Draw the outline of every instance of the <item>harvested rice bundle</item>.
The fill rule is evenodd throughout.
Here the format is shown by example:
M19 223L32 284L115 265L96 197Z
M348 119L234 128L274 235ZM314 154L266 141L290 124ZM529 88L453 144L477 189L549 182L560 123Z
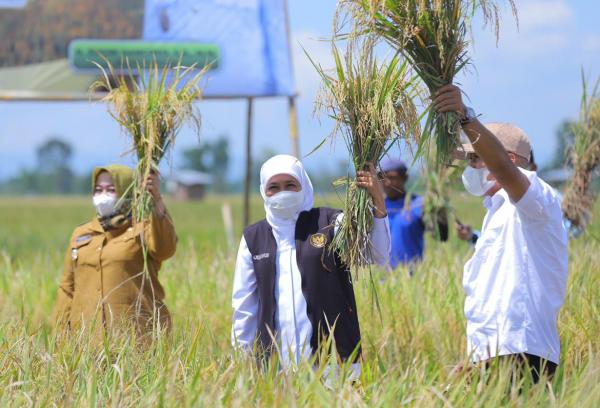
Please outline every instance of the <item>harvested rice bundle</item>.
M593 178L600 170L600 95L599 90L600 78L596 83L590 95L588 92L585 77L583 77L583 91L579 119L572 127L575 142L568 148L568 164L573 170L573 175L567 186L562 204L563 213L576 229L583 230L591 220L592 211L597 194L592 185Z
M436 171L430 171L424 168L423 177L425 184L423 219L427 230L431 232L436 239L440 239L442 234L441 231L442 225L448 229L450 219L454 214L454 210L451 204L450 196L452 185L456 178L460 176L459 167L443 167Z
M148 68L137 66L137 73L144 73L137 78L129 65L125 74L118 74L107 60L108 71L97 64L103 74L103 79L91 85L91 90L107 90L107 95L102 99L109 104L109 112L131 138L132 150L136 152L138 161L134 179L131 208L134 223L142 223L149 219L152 212L152 198L146 187L151 171L158 171L160 161L170 150L174 143L177 135L184 124L190 122L199 132L200 126L200 115L194 110L193 102L201 96L202 92L198 84L208 68L195 72L195 67L185 67L177 66L172 69L168 66L159 67L155 60ZM149 271L147 246L142 233L143 269L140 273L142 280L141 286L150 285L154 303L154 288ZM139 317L143 310L144 298L141 291L135 302L135 314ZM153 318L158 319L159 313L158 308L153 308Z
M115 119L131 138L132 150L136 152L138 161L135 181L133 187L133 197L132 208L134 220L139 222L146 218L150 210L151 198L145 186L151 171L157 171L161 160L173 145L177 135L184 124L189 122L198 132L200 128L200 115L194 110L193 102L202 96L202 91L198 83L208 68L195 72L195 67L168 66L160 67L154 61L148 69L137 66L137 71L146 73L137 78L129 66L126 74L118 74L107 60L108 70L102 69L103 79L93 84L91 90L104 89L109 92L102 100L108 103L111 116Z
M499 18L498 8L494 1L488 0L346 0L341 4L349 9L359 27L358 32L372 33L382 37L408 60L432 95L442 86L452 83L454 78L469 62L467 33L471 19L477 9L481 10L486 23L492 21L498 36ZM430 150L431 138L435 139L436 165L447 164L450 154L459 144L460 123L457 114L452 112L440 114L429 106L428 116L416 156L422 156ZM515 16L516 10L513 0L508 0Z
M374 54L374 41L371 37L359 41L348 41L345 56L340 55L335 43L331 44L336 68L330 73L312 62L322 79L322 88L316 103L316 111L323 111L336 120L336 125L330 137L341 136L345 143L350 155L354 170L365 170L369 163L376 165L394 142L398 141L402 138L418 138L419 132L418 119L413 99L418 92L414 78L409 75L408 64L397 56L386 62L379 63ZM367 265L371 258L371 244L368 237L373 225L372 215L373 203L367 191L356 186L356 182L348 176L341 182L347 187L344 208L344 218L332 243L332 250L336 250L346 264L353 268Z

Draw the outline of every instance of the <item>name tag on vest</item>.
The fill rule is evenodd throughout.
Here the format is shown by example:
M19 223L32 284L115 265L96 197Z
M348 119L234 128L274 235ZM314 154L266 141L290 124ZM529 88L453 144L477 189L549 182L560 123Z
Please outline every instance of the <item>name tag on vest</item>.
M261 253L263 254L258 254L253 256L253 260L258 261L264 259L269 258L270 254L268 253Z

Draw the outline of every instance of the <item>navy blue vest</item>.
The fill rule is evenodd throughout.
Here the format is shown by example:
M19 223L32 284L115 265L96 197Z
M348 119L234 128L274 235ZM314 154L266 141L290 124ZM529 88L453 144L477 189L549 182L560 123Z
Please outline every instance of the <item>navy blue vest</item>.
M329 326L333 326L333 336L338 354L344 360L348 360L356 350L355 361L360 357L360 331L351 276L349 269L329 247L334 235L333 224L340 211L329 208L314 208L300 214L296 224L295 234L297 262L301 276L301 288L307 304L307 314L313 329L310 343L313 353L317 353L323 337L331 335ZM276 257L277 246L271 227L265 219L245 228L244 237L252 257L259 299L257 336L262 349L268 351L273 347L271 333L275 334L275 323L276 303L275 299Z

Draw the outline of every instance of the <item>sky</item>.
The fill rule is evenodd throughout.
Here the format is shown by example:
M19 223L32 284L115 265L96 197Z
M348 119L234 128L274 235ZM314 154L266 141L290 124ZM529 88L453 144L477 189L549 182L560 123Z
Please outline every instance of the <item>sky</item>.
M508 9L504 10L498 45L491 29L476 22L473 27L472 66L455 80L468 97L466 103L474 108L484 122L498 121L515 123L528 133L538 161L542 166L553 157L556 144L555 130L563 120L577 118L581 94L581 69L591 82L600 76L600 25L596 22L600 12L600 2L596 0L517 0L519 12L519 29ZM0 102L0 181L13 176L22 168L35 166L35 148L50 136L56 135L71 143L75 151L72 165L77 173L83 174L96 165L112 162L132 163L132 156L122 156L127 149L127 138L109 116L105 105L98 102L60 103ZM314 100L319 87L319 78L304 54L303 48L324 67L332 67L329 44L324 39L330 37L336 2L331 0L289 0L289 6L294 70L298 95L298 117L301 155L306 155L332 131L331 120L313 115ZM178 137L169 167L177 169L182 163L181 150L224 135L230 139L232 162L229 179L240 179L243 173L246 107L246 101L200 101L197 106L202 115L203 126L199 136L186 128ZM272 98L254 101L253 153L256 158L267 149L280 153L291 153L286 99ZM343 143L328 144L303 160L310 173L331 168L348 156ZM408 152L394 150L393 154L409 159Z

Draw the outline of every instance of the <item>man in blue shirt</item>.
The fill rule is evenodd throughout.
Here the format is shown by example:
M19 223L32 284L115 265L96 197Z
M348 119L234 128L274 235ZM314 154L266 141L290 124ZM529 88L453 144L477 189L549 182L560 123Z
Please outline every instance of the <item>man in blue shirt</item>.
M391 235L391 245L390 264L393 269L400 264L414 263L422 260L424 251L424 240L425 224L423 220L423 198L415 194L407 194L405 188L408 177L407 167L402 161L393 159L385 159L379 164L382 172L384 190L387 197L385 201L389 219ZM446 242L448 235L448 227L440 223L439 227L441 240ZM409 196L410 202L406 202Z

